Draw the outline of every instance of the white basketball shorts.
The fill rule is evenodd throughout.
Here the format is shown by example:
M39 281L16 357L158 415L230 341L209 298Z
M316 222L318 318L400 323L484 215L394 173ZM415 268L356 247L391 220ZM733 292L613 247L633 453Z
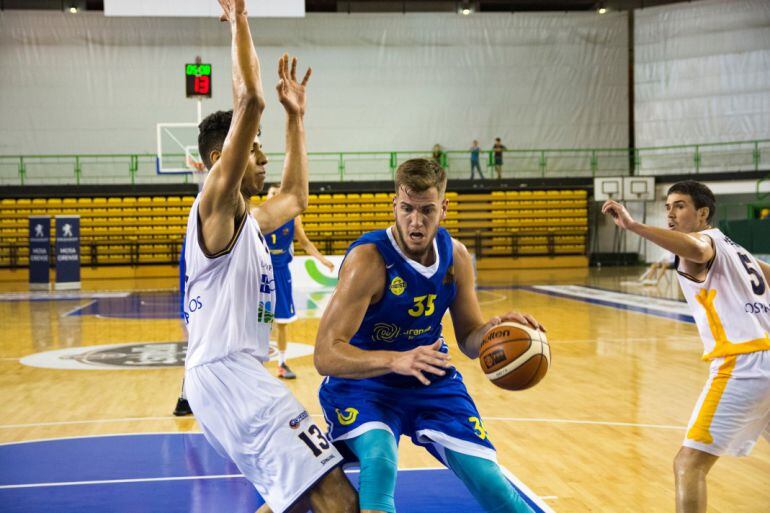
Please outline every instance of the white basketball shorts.
M748 455L761 434L770 442L770 350L717 358L711 362L710 374L692 414L683 445L719 456L725 455L742 456Z
M207 440L222 455L230 458L253 485L275 513L282 513L323 477L342 462L342 457L326 438L322 430L310 418L306 410L284 385L269 373L256 357L246 352L237 352L219 360L186 369L185 384L188 401Z

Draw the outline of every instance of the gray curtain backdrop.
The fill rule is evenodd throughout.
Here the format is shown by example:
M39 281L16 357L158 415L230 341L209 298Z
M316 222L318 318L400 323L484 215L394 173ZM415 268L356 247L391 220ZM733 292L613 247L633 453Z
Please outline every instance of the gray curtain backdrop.
M312 14L303 19L252 19L251 29L261 60L269 107L263 119L263 144L268 151L283 151L283 112L275 97L277 59L285 50L300 57L301 67L313 65L307 126L310 151L428 150L437 142L449 149L466 149L475 138L487 149L498 136L510 148L624 147L628 145L627 86L627 22L625 13L572 13L568 14L476 14L467 17L450 14L370 15ZM195 101L184 98L184 65L198 55L213 65L213 98L204 102L204 113L231 108L229 27L213 19L106 18L96 13L6 11L0 14L0 154L101 153L155 152L155 123L196 121Z
M770 3L766 0L708 0L639 10L635 11L635 129L636 145L640 147L770 138Z

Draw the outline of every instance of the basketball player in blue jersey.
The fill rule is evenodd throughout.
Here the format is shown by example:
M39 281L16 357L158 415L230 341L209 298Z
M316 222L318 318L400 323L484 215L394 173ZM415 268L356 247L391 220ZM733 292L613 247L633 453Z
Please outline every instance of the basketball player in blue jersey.
M267 160L258 139L259 121L265 105L258 60L251 37L244 0L219 0L224 10L222 21L229 21L232 38L233 111L212 113L199 126L199 152L209 172L202 190L194 202L188 217L184 260L186 265L184 314L188 329L185 384L188 401L207 440L219 453L231 459L267 502L259 511L286 512L345 513L357 511L356 493L340 469L342 458L289 390L263 367L269 352L269 338L274 300L272 263L263 233L269 233L296 217L307 207L308 190L307 159L304 130L305 91L310 69L300 84L296 79L296 60L284 55L279 62L278 98L286 113L286 153L281 192L263 204L250 216L249 199L263 188Z
M302 226L301 217L298 216L272 232L265 235L270 252L274 270L276 299L274 314L274 324L277 328L277 341L279 361L278 370L278 377L285 379L295 379L296 375L289 367L286 362L287 338L287 326L297 319L293 301L292 278L289 265L293 258L293 244L295 237L306 253L314 257L332 272L334 268L334 264L323 256L307 236ZM280 184L275 184L269 187L266 198L270 199L280 192Z
M531 511L504 476L497 463L495 451L476 406L467 391L459 372L450 363L441 322L447 308L451 313L458 344L464 355L476 359L484 332L503 321L513 321L544 329L531 315L512 312L484 321L476 294L471 256L463 244L453 239L440 225L447 212L445 171L435 162L421 158L404 162L396 172L394 206L395 224L386 230L367 233L351 245L342 266L338 286L320 322L315 352L315 366L325 378L319 395L331 439L354 454L361 464L359 495L361 512L395 512L394 493L397 470L397 445L400 435L409 436L415 444L423 446L457 475L487 512L504 513Z

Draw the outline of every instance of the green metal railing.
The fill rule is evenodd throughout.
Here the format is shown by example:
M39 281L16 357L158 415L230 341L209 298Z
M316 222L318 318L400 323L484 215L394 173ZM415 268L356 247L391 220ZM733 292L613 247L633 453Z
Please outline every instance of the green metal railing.
M544 149L514 149L503 152L502 176L506 178L619 176L631 174L640 175L693 174L729 171L756 171L770 169L770 139L760 140L658 147L636 148L632 152L626 148ZM192 182L191 173L157 173L157 155L148 153L128 154L16 155L0 156L0 185L182 183ZM432 150L420 151L344 152L309 152L311 176L312 181L342 181L391 180L400 163L415 157L431 158ZM440 162L451 179L470 178L470 152L466 150L442 151ZM285 155L278 153L269 153L268 177L278 179ZM492 151L485 151L485 178L494 178L494 157ZM183 165L184 155L175 156Z

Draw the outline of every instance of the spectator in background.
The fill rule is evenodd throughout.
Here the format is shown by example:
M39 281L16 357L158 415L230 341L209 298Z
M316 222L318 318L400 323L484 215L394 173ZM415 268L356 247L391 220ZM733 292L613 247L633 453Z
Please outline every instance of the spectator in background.
M471 165L471 175L470 179L473 180L475 176L475 172L477 169L481 179L483 180L484 178L480 165L480 155L481 149L477 140L473 140L472 148L470 148Z
M443 150L440 144L439 145L438 143L434 145L432 152L432 158L439 166L443 168L442 160Z
M501 139L499 137L495 139L495 143L493 147L494 157L494 166L496 174L498 179L501 179L503 160L503 152L508 149L501 143Z

